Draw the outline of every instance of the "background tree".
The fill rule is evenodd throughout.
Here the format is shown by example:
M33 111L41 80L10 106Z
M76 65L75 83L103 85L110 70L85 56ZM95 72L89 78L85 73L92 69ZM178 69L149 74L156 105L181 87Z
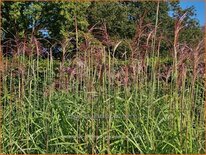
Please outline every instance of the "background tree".
M45 38L53 44L58 41L59 47L66 46L69 48L64 47L65 51L64 53L69 53L70 56L74 54L80 43L84 41L84 35L91 27L95 27L95 31L101 31L102 27L106 29L107 35L116 43L122 40L126 40L129 42L136 37L134 36L139 34L138 29L142 29L143 33L147 34L151 32L154 28L156 17L155 17L157 2L86 2L82 3L76 2L4 2L2 5L2 26L4 33L3 38L3 42L6 42L6 38L21 40L21 38L28 38L32 35L38 38ZM187 12L183 22L184 27L180 35L179 39L182 43L187 42L194 45L199 39L203 38L203 34L200 26L197 20L193 17L195 14L194 6L183 10L180 6L179 2L165 2L160 4L159 16L157 32L157 40L162 37L160 50L163 57L171 47L170 43L174 36L174 32L175 20L186 12ZM140 40L141 44L145 44L146 38L142 36ZM42 46L49 47L48 43L41 40ZM62 53L62 48L53 48L56 49L60 49L59 52ZM169 12L173 12L173 16L169 16ZM119 48L116 53L123 52ZM10 44L15 44L14 42Z

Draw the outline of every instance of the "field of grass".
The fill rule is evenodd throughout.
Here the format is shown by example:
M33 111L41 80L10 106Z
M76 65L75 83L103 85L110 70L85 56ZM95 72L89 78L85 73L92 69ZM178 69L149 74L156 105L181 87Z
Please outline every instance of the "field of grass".
M13 58L4 58L5 70L3 74L3 92L1 100L3 104L3 116L2 121L3 141L2 141L4 153L114 153L201 153L205 152L204 109L204 81L201 76L197 76L194 83L194 78L192 70L188 70L186 74L179 72L177 74L184 74L175 78L172 71L170 79L165 81L159 74L161 69L157 66L158 58L153 61L147 56L145 69L138 66L138 61L132 60L128 62L124 61L119 64L102 49L102 53L101 61L96 59L93 47L90 50L80 55L70 63L66 63L62 66L62 62L48 58L18 56ZM149 68L149 71L143 71Z
M146 49L140 47L140 37L138 33L135 36L134 40L128 43L127 48L124 47L123 41L117 42L112 49L107 48L102 44L98 44L91 41L87 48L79 49L68 59L65 54L71 53L69 45L62 43L61 60L54 57L52 51L52 44L46 58L41 55L42 51L38 43L39 39L32 35L30 40L17 44L16 51L10 55L3 55L0 70L1 82L0 86L1 92L0 104L2 113L1 117L1 130L2 134L1 147L3 153L14 154L35 154L39 153L72 154L115 154L119 153L132 154L153 154L157 153L162 154L190 154L205 153L205 120L204 106L205 98L204 75L205 67L203 53L204 55L204 44L202 40L195 46L189 47L189 45L179 43L178 40L181 28L182 17L176 22L174 39L171 50L167 51L167 56L162 55L160 49L162 42L157 36L159 5L157 5L156 24L151 32L144 34ZM125 48L125 52L120 59L116 57ZM78 33L76 27L76 45L78 48ZM141 29L137 32L142 32Z

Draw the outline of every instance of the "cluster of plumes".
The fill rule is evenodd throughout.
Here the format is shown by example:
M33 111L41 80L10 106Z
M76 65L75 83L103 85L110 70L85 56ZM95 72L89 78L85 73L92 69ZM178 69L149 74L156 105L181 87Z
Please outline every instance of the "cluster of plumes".
M14 57L19 55L32 56L39 56L44 54L44 49L41 42L40 43L40 39L37 38L33 35L32 35L29 37L25 36L24 38L15 37L14 39L5 39L2 45L3 53L6 56L12 55Z
M193 81L193 86L197 76L204 78L205 74L205 64L203 58L204 60L204 42L202 41L198 43L198 44L195 48L191 48L189 47L185 44L179 45L177 49L178 53L177 54L177 71L178 76L177 81L179 87L182 87L183 83L183 81L185 81L187 77L192 77ZM173 69L174 69L172 65L163 65L162 68L162 72L158 73L160 78L168 83L170 77L171 77Z
M205 65L204 60L200 60L204 58L204 42L202 41L198 43L198 45L194 48L190 48L186 45L183 45L178 51L178 77L179 83L185 79L186 79L187 74L188 76L192 76L193 80L193 86L198 75L202 77L204 77L205 69ZM192 68L192 72L188 72L188 71L191 67ZM180 86L183 84L179 84Z
M3 55L5 57L13 56L12 57L12 61L5 59L6 60L1 62L3 62L2 66L3 70L1 70L5 73L12 75L12 77L16 78L20 77L19 78L23 77L26 73L27 68L26 64L20 61L18 57L19 56L21 55L27 57L34 57L41 56L44 54L44 50L40 41L33 35L32 34L29 38L25 36L25 38L22 38L16 37L13 39L6 39L6 42L5 39L2 45Z
M148 78L145 80L151 80L151 75L148 64L147 60L151 54L153 41L155 33L154 29L152 29L152 25L150 24L143 26L141 21L137 27L137 31L135 36L129 45L131 48L131 53L132 53L128 59L129 63L114 66L103 60L108 59L110 57L103 47L94 47L88 46L86 51L83 52L80 57L77 53L76 57L73 60L75 65L66 68L65 71L68 75L74 79L82 78L80 79L89 79L87 76L88 69L85 69L88 67L95 68L96 75L96 82L102 83L104 77L109 81L111 85L120 86L128 86L138 82L142 78ZM196 46L190 47L187 45L178 43L178 35L181 25L180 21L176 26L177 31L175 36L176 37L174 44L176 53L176 57L177 61L170 64L157 62L156 67L157 77L161 82L169 83L174 72L174 65L176 65L177 73L177 84L180 89L182 87L187 77L191 77L193 86L198 76L204 78L205 69L205 65L204 60L202 60L204 52L204 42L200 41ZM112 45L114 50L116 48L113 41L110 38L105 26L104 24L102 29L103 33L101 39L104 44L110 46ZM159 50L161 42L164 38L162 35L156 39L156 47L158 51ZM142 37L145 43L141 43ZM171 54L174 60L174 54ZM154 54L157 56L160 54Z
M66 81L72 80L73 82L78 81L84 82L85 79L92 79L87 76L92 75L95 79L92 83L90 80L90 84L103 84L103 78L107 79L104 81L110 81L110 86L120 86L127 87L132 85L136 83L143 78L147 78L147 80L151 80L149 74L151 74L146 64L143 60L134 62L130 60L128 64L122 64L118 65L112 63L112 57L111 59L110 65L108 60L110 56L104 51L104 48L91 47L87 52L81 53L74 58L71 65L65 67L64 71L67 76L68 80ZM203 58L203 42L200 42L196 48L190 48L185 45L181 45L178 47L177 64L178 77L177 78L178 87L182 87L187 77L192 77L194 83L198 76L204 78L205 65L201 58ZM157 74L157 78L161 81L167 84L169 83L173 72L173 64L164 64L164 63L158 66L160 69Z
M193 86L198 76L203 76L205 72L205 64L202 59L204 51L204 42L200 41L196 46L190 47L187 45L178 43L178 36L181 28L182 28L181 24L182 18L175 24L175 32L174 49L172 49L171 56L174 61L170 64L158 62L161 58L159 56L161 43L163 40L169 43L162 35L156 36L155 28L151 23L143 25L143 16L138 23L136 29L136 33L133 39L128 44L129 49L131 54L127 57L125 61L121 64L108 51L106 47L110 47L111 52L118 52L118 47L121 41L113 41L109 36L106 25L104 23L100 28L96 29L93 26L84 36L84 42L80 45L78 50L75 53L72 59L63 61L61 63L58 71L59 77L54 82L55 88L64 88L68 89L68 85L75 82L80 82L82 89L85 84L92 85L96 83L102 85L104 81L109 81L112 86L125 86L127 87L136 83L142 82L141 79L151 80L151 67L147 60L151 59L154 56L159 58L154 66L153 70L156 72L157 79L167 83L169 83L173 73L174 73L174 64L177 71L177 85L181 88L187 76L192 77L193 81ZM7 51L10 51L8 45L15 45L15 47L9 47L14 50L13 55L23 54L27 56L42 56L45 52L40 40L33 36L28 39L18 39L5 41L3 47L6 54L8 54ZM90 39L93 34L101 44L92 44L94 37ZM23 72L25 67L19 67L19 73ZM72 62L70 65L66 64L67 61ZM100 32L97 34L97 29ZM62 44L65 48L67 46ZM17 66L23 66L22 64ZM94 30L96 34L94 35Z

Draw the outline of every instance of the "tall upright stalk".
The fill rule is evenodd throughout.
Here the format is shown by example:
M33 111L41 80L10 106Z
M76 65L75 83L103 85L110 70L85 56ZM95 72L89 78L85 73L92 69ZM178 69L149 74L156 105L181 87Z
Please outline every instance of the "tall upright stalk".
M205 119L204 123L206 124L206 109L205 111L206 107L206 99L204 102L204 121ZM204 37L204 51L206 48L206 36L205 34ZM206 53L205 51L204 58L204 62L206 62ZM206 98L206 89L205 89L204 93L204 98ZM204 33L206 34L206 26L204 26ZM206 82L204 82L204 89L205 87L206 88ZM206 73L206 68L205 66L204 72ZM204 78L206 79L206 74L204 74ZM205 129L204 129L206 132L206 126L205 124ZM206 139L206 133L204 138ZM205 144L205 149L206 147L206 142Z
M1 98L2 97L2 93L3 87L2 88L3 74L4 67L3 63L3 59L2 48L0 50L0 98ZM3 135L2 130L2 120L3 108L2 104L4 102L0 99L0 152L0 153L4 152L2 150L2 141L3 143L2 137L2 133ZM1 37L2 35L2 28L0 31ZM0 5L0 10L2 10L1 8L2 2ZM0 11L0 19L2 14ZM0 41L0 47L2 47L1 43ZM1 21L0 23L0 28L1 26Z

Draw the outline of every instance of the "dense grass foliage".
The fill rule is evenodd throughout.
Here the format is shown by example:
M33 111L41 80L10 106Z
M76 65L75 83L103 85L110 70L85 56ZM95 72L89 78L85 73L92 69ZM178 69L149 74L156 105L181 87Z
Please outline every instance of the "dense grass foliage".
M167 82L158 77L158 70L151 66L153 61L148 58L146 68L151 68L150 72L145 75L145 72L133 73L130 66L132 64L137 72L138 66L137 62L118 63L104 51L102 61L95 62L91 55L85 62L80 59L74 59L71 64L65 63L60 71L61 62L55 61L51 57L46 60L39 58L20 56L10 59L5 59L5 64L6 68L3 78L3 94L2 98L3 106L3 122L2 126L3 134L3 149L4 153L203 153L205 144L204 135L204 82L201 76L195 80L195 85L192 84L193 78L190 70L182 80L182 85L176 88L174 78ZM92 52L86 51L83 56L85 57Z
M161 3L151 3L152 10L156 13L151 19L146 17L147 11L136 21L136 15L133 9L145 7L146 3L114 3L108 9L118 6L122 9L132 12L130 16L134 26L132 32L128 31L130 38L125 38L127 22L119 29L122 23L113 24L114 17L118 12L123 16L119 9L106 21L87 27L88 23L83 20L86 15L83 10L79 16L75 12L89 6L79 4L78 7L71 3L58 3L57 8L52 8L59 13L50 18L47 10L57 3L25 3L8 3L3 5L4 23L8 26L4 33L9 33L3 41L3 53L0 52L0 77L0 101L2 113L2 137L1 144L3 153L16 154L57 153L96 154L139 153L186 154L205 153L205 124L204 120L205 82L204 43L200 35L201 31L198 26L194 28L198 29L197 37L190 42L181 42L181 38L187 34L181 35L187 28L190 15L188 10L181 10L175 5L179 13L175 19L171 18L172 22L169 28L173 30L161 28L158 23L164 24L163 15L161 15L161 8L166 13L166 6ZM31 21L34 11L46 13L42 16L35 14L36 24L32 19L33 29L30 34L31 24L27 35L25 26L27 22L18 25L9 27L9 22L5 18L11 16L10 20L18 23L27 18ZM41 22L51 24L47 29L55 38L38 37L35 25ZM100 5L92 2L91 10L100 10L100 19L107 5ZM32 6L33 12L28 10L21 17L21 10ZM8 13L9 8L20 10L16 16L14 11ZM121 34L121 38L113 39L117 31ZM93 23L97 20L94 12L91 16ZM49 21L58 18L58 22ZM89 31L82 31L86 26ZM80 29L78 22L83 24ZM6 31L10 28L12 33ZM113 30L111 38L109 33ZM130 19L126 15L126 21Z

